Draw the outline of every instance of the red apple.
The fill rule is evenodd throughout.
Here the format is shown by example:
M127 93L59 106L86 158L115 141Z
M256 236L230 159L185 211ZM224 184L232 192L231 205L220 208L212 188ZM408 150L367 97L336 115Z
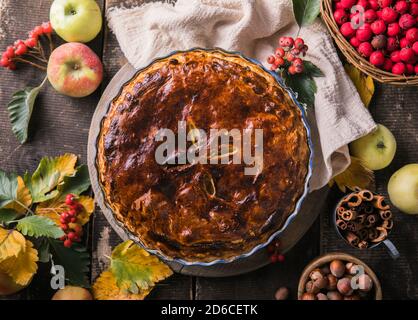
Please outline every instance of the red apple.
M98 56L87 46L81 43L67 43L62 45L53 51L49 59L47 71L48 78L52 86L59 92L65 95L73 97L84 97L93 93L98 87L102 81L103 77L103 66Z

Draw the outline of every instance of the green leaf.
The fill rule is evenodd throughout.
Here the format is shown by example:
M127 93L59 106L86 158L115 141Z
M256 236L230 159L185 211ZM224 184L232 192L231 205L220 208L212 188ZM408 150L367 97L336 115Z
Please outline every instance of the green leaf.
M39 87L27 87L24 89L13 94L12 99L8 105L9 116L12 126L12 130L19 141L22 144L26 142L28 138L28 129L35 101L41 89L45 83L47 78L46 77Z
M49 243L48 238L42 237L41 238L37 238L32 241L34 245L38 252L38 254L39 262L46 263L48 263L50 260L50 256Z
M41 216L33 215L20 219L16 227L22 234L34 237L43 237L41 236L50 237L56 239L62 237L64 233L51 219Z
M57 265L63 265L65 272L65 276L69 283L75 286L89 287L89 281L87 276L87 272L89 272L90 257L86 249L75 244L70 248L64 247L62 241L52 240L54 239L49 239L50 248L53 256L54 263Z
M307 60L305 60L303 61L304 69L304 73L310 77L324 77L324 75L322 71L315 65L311 62Z
M311 24L316 18L319 14L320 10L320 0L293 0L293 9L295 17L297 22L300 27Z
M57 187L60 194L57 201L61 201L65 199L66 195L69 194L79 195L88 189L91 184L87 165L81 165L75 170L77 170L73 176L68 176L64 177L63 183Z
M24 182L31 192L33 203L39 203L56 197L59 193L59 191L55 189L58 185L63 182L65 176L69 176L74 175L77 158L74 154L65 154L55 158L46 157L42 158L38 167L32 176L25 174L24 178Z
M301 74L293 75L289 75L285 77L285 81L286 85L292 89L292 90L298 94L297 99L299 102L304 103L310 107L314 107L315 95L317 88L315 81L310 77L303 73Z
M0 209L0 223L7 223L16 219L19 215L15 210L11 209L3 208L4 209Z
M17 191L18 186L17 175L13 174L13 173L9 175L5 172L1 170L0 171L0 208L4 207L12 202L16 199Z

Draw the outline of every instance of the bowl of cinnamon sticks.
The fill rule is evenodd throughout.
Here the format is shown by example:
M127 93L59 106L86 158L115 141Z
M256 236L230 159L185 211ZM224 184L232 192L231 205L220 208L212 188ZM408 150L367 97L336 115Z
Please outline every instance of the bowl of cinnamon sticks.
M382 243L387 246L391 255L395 259L399 257L399 253L395 246L388 238L394 224L393 219L393 214L389 205L384 196L365 189L357 189L342 198L338 203L334 212L334 224L337 232L350 246L360 249L368 249L376 247Z

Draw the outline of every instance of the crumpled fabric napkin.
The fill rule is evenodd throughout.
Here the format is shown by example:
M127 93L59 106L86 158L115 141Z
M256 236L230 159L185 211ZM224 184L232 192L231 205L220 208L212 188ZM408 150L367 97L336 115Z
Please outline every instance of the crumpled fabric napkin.
M233 51L240 51L249 57L257 59L267 67L266 59L276 47L280 36L297 36L299 28L294 17L291 0L178 0L175 4L155 2L145 4L141 1L130 1L131 7L122 6L110 8L107 13L110 28L115 34L122 50L129 62L138 69L147 65L155 58L166 55L175 50L185 50L195 47L211 48L218 47ZM312 130L314 149L314 159L313 174L310 183L310 190L316 190L326 185L331 178L345 170L351 164L347 144L374 130L376 125L370 114L361 101L356 89L346 74L338 57L331 38L322 22L318 18L312 25L302 28L299 33L309 47L307 58L321 69L325 77L315 78L318 89L315 99L315 109L308 109L308 116Z

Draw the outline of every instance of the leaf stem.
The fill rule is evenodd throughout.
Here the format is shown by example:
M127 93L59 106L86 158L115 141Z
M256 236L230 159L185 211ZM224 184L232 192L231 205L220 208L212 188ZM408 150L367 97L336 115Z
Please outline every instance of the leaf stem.
M32 66L42 70L45 71L48 69L45 67L30 61L22 58L15 58L12 60L21 62L26 63Z
M35 213L28 207L18 200L16 199L14 199L15 202L30 213L32 214L30 215L35 215Z
M37 60L42 62L47 63L47 60L44 59L40 57L35 54L30 53L26 53L26 55L27 55L34 58L34 59L38 59Z
M49 40L50 54L51 54L54 49L54 45L52 39L51 34L47 34L48 40Z

